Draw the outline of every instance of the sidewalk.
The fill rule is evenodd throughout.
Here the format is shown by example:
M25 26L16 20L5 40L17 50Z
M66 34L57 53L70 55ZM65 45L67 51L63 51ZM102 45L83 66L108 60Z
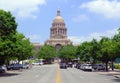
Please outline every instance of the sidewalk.
M113 76L120 79L120 70L116 69L114 71L110 70L108 72L104 71L100 71L99 74L101 74Z
M113 75L114 77L119 78L120 78L120 70L114 69L116 70L112 71L110 69L109 73Z

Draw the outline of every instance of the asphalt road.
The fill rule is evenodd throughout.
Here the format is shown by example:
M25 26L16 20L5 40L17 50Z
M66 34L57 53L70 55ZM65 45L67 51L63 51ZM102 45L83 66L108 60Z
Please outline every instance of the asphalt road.
M73 68L63 69L59 69L59 66L55 64L54 65L50 65L36 66L32 66L34 67L28 70L18 71L9 71L8 73L4 74L0 74L0 83L120 83L120 79L119 78L115 78L114 76L106 74L99 72L86 72Z
M88 72L84 71L86 72L77 69L71 68L70 68L66 70L61 70L62 83L120 83L120 79L118 79L114 77L111 75L105 74L102 72L103 73L99 72Z

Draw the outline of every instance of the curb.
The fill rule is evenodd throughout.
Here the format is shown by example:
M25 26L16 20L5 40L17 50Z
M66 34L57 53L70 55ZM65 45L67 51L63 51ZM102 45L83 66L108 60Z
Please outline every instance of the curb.
M114 77L119 78L120 78L120 75L114 75Z

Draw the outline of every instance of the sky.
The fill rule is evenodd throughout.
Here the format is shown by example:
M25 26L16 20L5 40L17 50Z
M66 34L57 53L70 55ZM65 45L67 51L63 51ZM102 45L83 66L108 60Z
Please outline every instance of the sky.
M103 36L110 37L110 38L116 34L117 34L117 29L120 28L120 0L0 0L0 9L2 9L6 11L10 11L16 19L16 21L18 24L17 30L21 33L22 33L28 38L30 38L30 41L33 43L38 43L43 44L46 40L50 38L50 29L52 25L53 19L55 18L57 10L60 9L61 13L61 15L64 19L67 29L67 35L69 39L74 43L72 44L79 44L85 41L90 41L94 38L98 40L99 41L102 35Z

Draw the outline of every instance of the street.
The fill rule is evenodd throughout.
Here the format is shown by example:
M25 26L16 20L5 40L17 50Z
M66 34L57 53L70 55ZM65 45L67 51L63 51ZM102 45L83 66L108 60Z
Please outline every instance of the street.
M86 70L86 72L73 68L63 69L59 69L59 65L55 64L51 65L47 65L39 66L32 66L34 67L28 70L18 71L8 71L8 73L1 75L0 76L0 83L120 83L120 78L115 78L114 76L106 74L99 72L87 72Z

